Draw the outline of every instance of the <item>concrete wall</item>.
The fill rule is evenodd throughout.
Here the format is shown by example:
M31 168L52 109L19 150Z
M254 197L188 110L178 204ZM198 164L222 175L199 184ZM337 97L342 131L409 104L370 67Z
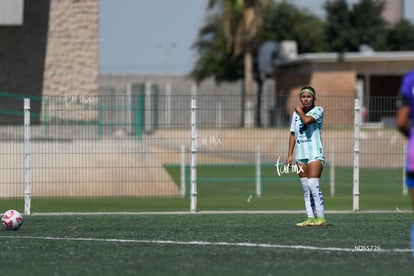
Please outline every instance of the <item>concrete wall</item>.
M25 1L23 25L11 26L0 26L0 92L40 96L43 88L43 76L45 59L48 24L48 17L50 5L50 0L39 0L35 1ZM15 111L22 111L23 107L22 101L3 97L1 100L0 109L4 111L0 113L0 123L18 123L23 122L23 117L9 115ZM32 111L39 113L41 105L39 101L32 103Z
M97 94L98 86L99 62L99 0L51 0L49 22L47 46L44 77L43 94L49 96L59 96L56 100L48 103L49 115L54 118L53 110L59 110L59 117L63 116L68 119L93 119L97 117L97 112L83 112L82 106L73 107L62 103L63 101L59 97L83 97ZM89 109L96 103L90 103L91 105L83 107Z
M64 102L64 97L96 95L98 88L99 60L99 0L26 0L24 4L24 16L23 25L11 26L0 26L0 92L5 92L15 95L30 95L39 97L32 100L31 108L34 123L40 121L42 104L40 95L57 96L55 101L49 102L47 107L51 110L59 110L65 118L75 119L82 116L83 111L60 103ZM23 101L14 97L5 97L4 93L0 104L0 123L23 123L23 117L15 114L23 110ZM86 119L94 119L98 113L89 111ZM88 110L94 105L88 105Z

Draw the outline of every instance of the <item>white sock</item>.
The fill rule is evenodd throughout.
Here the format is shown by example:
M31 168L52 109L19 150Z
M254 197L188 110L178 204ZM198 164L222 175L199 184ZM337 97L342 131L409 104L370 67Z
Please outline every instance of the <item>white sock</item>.
M311 201L310 197L311 195L311 191L309 188L308 183L308 179L307 177L305 178L300 178L300 181L302 185L304 194L304 200L306 212L308 217L310 218L314 218L314 213L313 209L311 205Z
M320 187L320 179L318 178L309 178L307 182L308 186L313 197L315 202L315 206L317 217L324 217L324 202L322 193Z

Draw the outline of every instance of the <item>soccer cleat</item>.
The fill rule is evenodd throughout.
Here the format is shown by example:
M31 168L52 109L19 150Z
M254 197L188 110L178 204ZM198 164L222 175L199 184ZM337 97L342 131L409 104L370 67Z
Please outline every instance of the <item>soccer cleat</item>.
M313 226L315 222L315 219L313 218L308 218L304 221L299 223L294 224L299 227Z
M326 221L323 217L320 217L316 218L313 225L316 226L324 226L326 225Z

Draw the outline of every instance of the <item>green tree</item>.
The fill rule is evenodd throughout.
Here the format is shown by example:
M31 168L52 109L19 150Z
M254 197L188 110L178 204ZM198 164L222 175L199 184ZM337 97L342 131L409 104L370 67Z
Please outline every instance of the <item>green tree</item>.
M212 14L207 17L204 25L198 32L198 37L196 41L193 45L193 48L197 49L198 55L199 56L193 69L190 76L197 82L200 82L210 77L214 77L216 84L225 81L234 81L240 79L242 74L243 66L241 59L232 57L227 51L227 44L224 31L222 16L218 14Z
M246 75L246 63L241 55L235 55L234 46L234 38L229 38L230 28L236 29L236 19L223 16L224 7L220 6L219 12L213 9L214 5L220 3L222 6L225 2L211 1L208 11L213 12L206 19L204 26L199 30L197 39L193 46L198 52L198 57L196 64L191 73L191 77L198 82L213 76L216 82L236 80ZM295 6L287 2L276 3L272 0L262 0L261 5L261 12L262 30L259 37L255 37L255 47L259 41L274 40L274 41L289 40L294 40L299 41L298 48L299 52L310 52L321 51L325 49L323 36L324 24L315 16L301 11ZM261 90L263 80L257 66L253 66L253 75L258 87L256 105L255 125L260 126L261 122L260 113L262 88ZM234 4L229 6L236 9L236 4L240 5L239 1L228 1ZM252 49L252 58L257 60L257 51ZM253 107L253 98L251 95L249 106ZM251 120L253 114L249 114ZM228 23L232 21L234 25ZM249 68L248 72L252 72Z
M324 6L324 8L327 14L326 20L326 24L325 37L328 42L328 50L338 52L352 50L353 47L352 36L351 16L346 0L341 0L337 1L327 1Z
M324 22L314 15L300 9L288 2L275 3L274 1L269 0L264 3L262 15L263 19L263 28L262 41L272 40L274 41L293 40L298 42L298 51L299 53L324 51L326 48L324 34Z
M351 15L351 25L355 32L356 42L354 46L354 50L359 50L359 46L363 44L371 46L374 50L383 50L385 46L386 28L386 22L382 19L382 14L384 7L384 2L376 0L361 0L352 6Z
M383 2L376 0L362 0L348 7L346 0L326 1L324 8L327 14L326 23L325 35L328 47L328 51L342 52L349 51L358 51L361 44L368 45L376 50L381 50L385 48L386 29L386 25L381 16L383 9Z
M387 30L386 42L387 48L386 50L393 51L403 51L414 50L414 25L409 22L408 20L403 20Z
M262 22L259 4L259 0L209 0L209 8L217 7L217 4L222 9L224 33L226 39L227 51L234 59L236 59L243 55L244 74L245 104L245 111L244 126L254 126L254 109L253 86L253 53L255 52L258 45L261 32Z

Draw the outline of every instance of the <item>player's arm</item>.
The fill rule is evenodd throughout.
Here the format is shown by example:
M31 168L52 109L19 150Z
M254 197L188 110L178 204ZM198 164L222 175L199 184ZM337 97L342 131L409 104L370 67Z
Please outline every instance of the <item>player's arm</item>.
M304 112L302 106L299 104L298 104L295 109L295 110L300 117L303 123L307 125L308 124L310 124L316 121L316 119L312 116L307 116Z
M410 135L411 126L410 119L410 114L411 110L410 105L410 101L402 93L400 94L401 98L397 101L397 105L396 124L397 128L404 136L408 138Z
M408 138L410 134L410 122L409 118L410 114L410 107L407 105L401 105L397 110L396 120L396 124L398 129L404 136Z
M289 141L288 156L286 162L286 164L291 165L293 161L293 155L295 144L295 134L292 132L291 132L289 137Z

